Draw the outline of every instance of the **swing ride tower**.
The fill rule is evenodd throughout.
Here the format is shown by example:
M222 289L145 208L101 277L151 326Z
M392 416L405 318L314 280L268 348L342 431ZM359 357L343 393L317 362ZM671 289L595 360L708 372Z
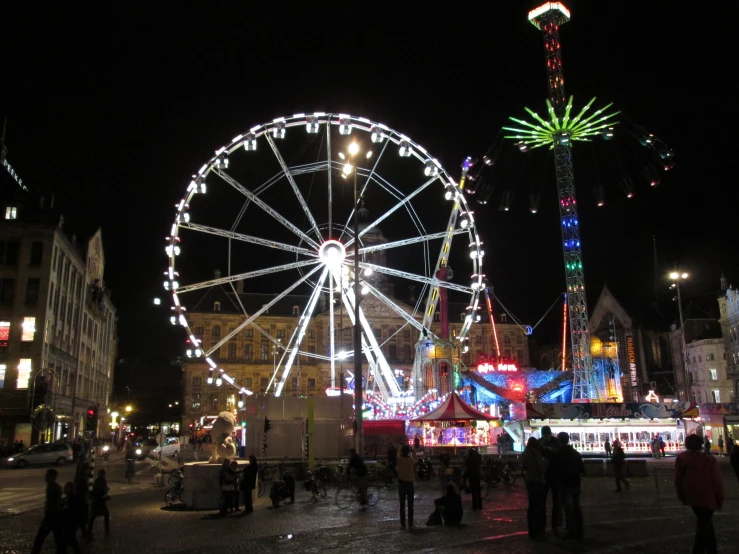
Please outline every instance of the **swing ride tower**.
M561 2L547 2L529 12L528 18L531 23L543 32L546 61L550 116L565 123L552 134L562 238L563 243L573 366L573 402L599 401L600 397L590 349L589 321L587 308L582 255L572 158L571 134L566 123L571 103L566 103L559 28L570 19L570 11Z

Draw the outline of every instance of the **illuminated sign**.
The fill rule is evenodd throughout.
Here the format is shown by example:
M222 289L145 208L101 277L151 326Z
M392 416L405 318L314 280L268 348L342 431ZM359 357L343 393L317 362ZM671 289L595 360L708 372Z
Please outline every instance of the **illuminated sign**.
M516 372L519 370L515 364L510 364L500 363L496 366L490 363L482 363L477 366L477 373L503 372Z
M649 393L645 396L645 400L646 402L655 403L659 403L659 398L657 394L652 390L649 390Z
M335 397L340 396L341 392L341 390L337 387L328 387L325 392L327 396L331 397ZM353 391L349 389L344 389L344 393L349 395L353 395Z
M3 159L2 164L6 169L11 176L23 190L28 190L26 186L24 185L22 180L15 171L5 159Z
M636 399L638 395L637 389L638 385L636 362L635 347L633 337L628 330L626 336L627 353L630 372L630 379L632 390L632 398Z

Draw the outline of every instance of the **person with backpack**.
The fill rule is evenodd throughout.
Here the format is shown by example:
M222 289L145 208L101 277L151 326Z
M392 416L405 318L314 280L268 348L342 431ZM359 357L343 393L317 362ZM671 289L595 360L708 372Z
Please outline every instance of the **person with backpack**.
M693 434L686 437L685 446L687 450L679 454L676 459L674 480L676 492L679 499L683 504L690 506L697 518L697 524L693 547L693 553L700 553L717 554L717 542L712 518L715 510L721 510L725 496L722 476L716 458L702 450L704 443L700 436Z

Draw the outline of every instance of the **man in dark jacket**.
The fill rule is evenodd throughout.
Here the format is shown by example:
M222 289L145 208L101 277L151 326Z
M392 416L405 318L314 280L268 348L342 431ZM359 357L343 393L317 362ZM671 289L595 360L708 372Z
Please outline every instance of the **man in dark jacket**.
M541 438L539 445L541 452L544 457L548 461L545 475L546 491L544 494L544 502L551 491L552 508L551 517L551 527L554 534L558 535L560 527L562 523L562 504L558 472L557 467L557 456L560 445L556 437L553 436L550 426L543 426L541 432Z
M630 482L625 477L625 453L619 444L614 448L612 461L614 470L614 475L616 483L616 487L615 492L622 492L621 484L623 483L628 491L630 488Z
M360 505L362 506L362 510L366 509L366 506L368 502L367 496L368 478L368 471L364 461L359 455L355 449L350 449L350 457L347 468L347 476L351 478L352 476L359 492Z
M562 497L562 502L564 507L567 532L565 539L573 539L580 542L584 539L583 518L580 501L581 487L581 475L585 473L585 466L580 455L569 443L569 435L565 432L561 432L557 435L560 446L557 456L557 466Z
M241 489L244 499L244 511L242 515L246 515L253 512L252 496L253 491L256 487L256 482L258 474L258 465L256 457L253 455L249 455L249 463L243 471L243 477L240 482Z
M66 546L61 527L62 488L56 481L58 473L55 469L48 469L45 475L46 489L46 500L44 510L44 516L36 536L31 550L32 554L39 554L45 540L49 533L53 533L56 546L58 553L66 551Z
M472 498L472 511L482 510L481 483L481 473L482 459L479 453L473 448L468 451L468 455L466 461L466 477L469 485Z

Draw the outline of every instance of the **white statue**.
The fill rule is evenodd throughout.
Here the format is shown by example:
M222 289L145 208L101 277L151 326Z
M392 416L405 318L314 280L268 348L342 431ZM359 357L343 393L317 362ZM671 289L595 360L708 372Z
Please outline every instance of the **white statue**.
M236 453L236 446L231 436L234 430L236 421L234 416L231 412L225 411L220 412L211 429L211 435L213 448L209 463L220 463L225 459L229 459L235 457Z

